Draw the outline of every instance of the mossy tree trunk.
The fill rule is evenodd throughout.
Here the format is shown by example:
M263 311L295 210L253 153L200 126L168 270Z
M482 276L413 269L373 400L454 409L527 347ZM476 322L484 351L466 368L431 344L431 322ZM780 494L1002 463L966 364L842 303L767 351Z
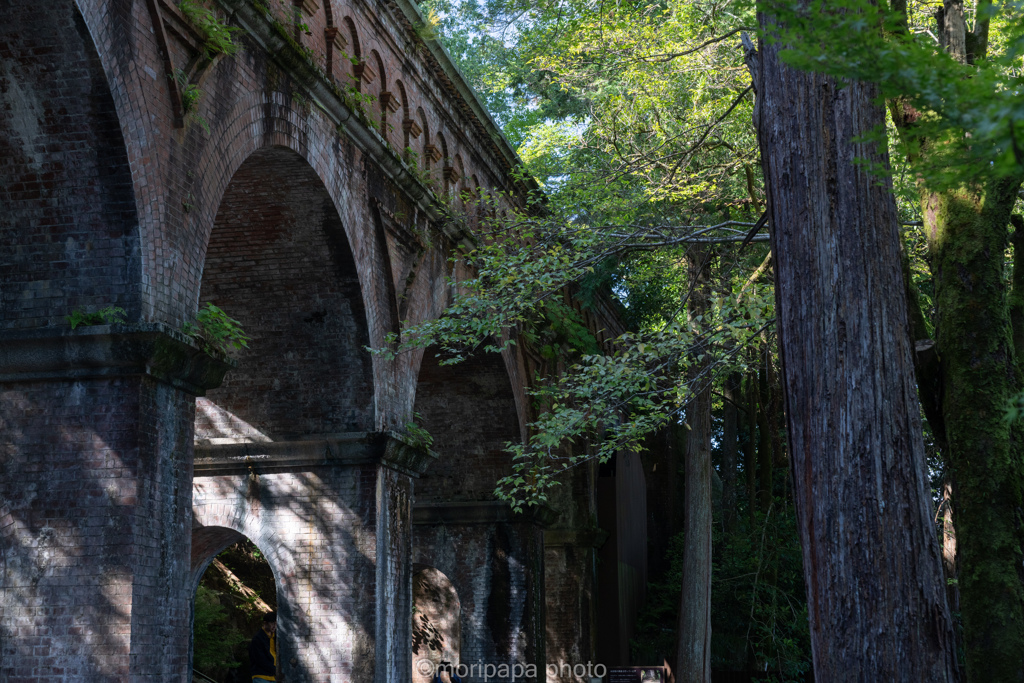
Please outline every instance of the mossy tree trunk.
M942 414L945 427L946 455L956 494L953 507L960 565L959 580L968 681L1024 681L1024 568L1022 562L1024 487L1021 446L1003 415L1007 399L1019 390L1003 258L1008 244L1010 214L1020 182L1004 179L991 181L984 186L966 186L940 192L922 191L924 219L932 262L936 313L936 342L941 370Z
M956 681L953 631L946 602L938 540L934 530L905 302L902 293L896 208L891 191L854 160L887 165L887 153L863 138L885 122L874 87L855 82L841 85L829 77L790 69L779 60L780 44L762 44L753 68L757 98L755 114L767 192L776 278L777 320L796 509L803 551L815 676L819 681ZM762 28L770 32L770 21L762 16Z
M936 372L920 372L925 366L919 362L919 385L922 401L945 459L952 496L952 523L955 527L956 560L967 679L972 682L1003 681L1024 682L1024 519L1024 473L1021 435L1003 419L1007 400L1021 389L1018 347L1024 343L1024 271L1016 267L1022 259L1020 230L1013 233L1014 258L1013 289L1008 292L1005 269L1005 254L1010 242L1009 224L1024 228L1010 215L1022 183L1020 177L973 178L958 186L933 188L925 177L918 183L934 283ZM967 65L987 55L988 20L979 18L968 33L963 3L947 1L937 18L940 43L953 58ZM922 114L898 98L888 104L898 131L924 159L940 150L947 141L922 137L915 124Z

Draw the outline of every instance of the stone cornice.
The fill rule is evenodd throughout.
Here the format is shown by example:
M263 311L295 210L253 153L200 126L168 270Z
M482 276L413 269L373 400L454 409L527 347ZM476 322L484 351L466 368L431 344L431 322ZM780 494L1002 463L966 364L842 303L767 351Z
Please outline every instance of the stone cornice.
M257 442L248 440L218 439L195 444L194 475L198 477L249 473L250 467L258 473L290 471L306 471L312 468L379 464L416 478L437 458L437 454L422 446L410 442L406 437L392 432L353 432L311 436L292 440Z
M514 512L506 501L473 501L468 502L418 503L413 505L412 520L415 525L462 525L508 523L526 523L544 527L554 523L558 515L553 509L544 505L529 506L521 513Z
M148 376L192 394L202 396L207 390L219 387L227 371L235 364L225 357L212 355L199 348L192 338L161 323L88 326L73 330L69 328L45 328L0 331L0 383L60 380L78 380L125 376Z

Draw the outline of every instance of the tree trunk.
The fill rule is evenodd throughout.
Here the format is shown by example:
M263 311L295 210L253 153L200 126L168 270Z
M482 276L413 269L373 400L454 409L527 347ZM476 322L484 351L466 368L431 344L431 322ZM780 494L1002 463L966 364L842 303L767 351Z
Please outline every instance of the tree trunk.
M1014 355L1020 369L1021 360L1024 359L1024 216L1013 214L1010 218L1014 228L1011 238L1013 250L1012 288L1009 294L1008 301L1013 343Z
M1024 681L1024 524L1022 518L1024 503L1024 450L1019 427L1011 427L1002 417L1007 400L1021 388L1018 350L1024 341L1024 298L1020 297L1024 273L1018 269L1020 234L1015 230L1013 289L1007 297L1004 257L1011 220L1019 230L1021 221L1010 216L1023 178L973 177L957 187L933 188L923 181L919 185L931 261L936 312L935 362L939 368L933 390L924 405L939 405L945 440L942 448L952 480L958 583L968 681ZM941 14L936 15L942 45L953 59L965 64L986 56L989 18L979 12L969 34L961 0L945 0ZM896 126L924 159L941 151L949 140L924 138L915 123L921 115L900 98L889 102Z
M779 44L762 44L756 65L756 119L766 182L776 278L777 317L796 508L802 542L815 676L820 681L955 681L956 675L953 632L946 602L938 540L934 529L900 269L896 207L890 190L855 159L888 165L886 151L869 142L857 142L885 123L875 87L855 82L840 84L824 75L799 72L782 64Z
M726 532L731 533L735 531L737 514L736 505L736 490L738 447L739 405L741 401L740 383L741 379L739 373L731 373L726 377L723 388L724 399L723 404L722 469L723 497L723 525Z
M768 385L766 375L766 369L763 364L758 374L759 408L757 418L759 432L758 453L758 472L759 476L758 501L761 512L767 514L772 502L773 494L773 458L771 432L769 424L769 415L771 408L768 396Z
M710 683L711 609L712 516L711 457L711 385L704 380L690 404L687 417L689 428L685 458L685 504L683 571L679 622L676 683ZM694 247L688 255L690 276L698 280L691 295L688 311L691 316L701 315L709 308L705 249ZM690 378L703 376L704 365L697 363Z
M1006 400L1018 390L1011 324L1004 277L1004 255L1008 242L1008 222L1019 181L989 182L993 187L965 187L930 194L923 190L924 221L930 244L937 315L936 338L942 377L942 406L949 462L956 496L953 507L960 567L959 582L968 681L1024 681L1024 585L1022 581L1022 508L1024 504L1020 443L1003 417Z
M748 373L746 382L747 398L747 439L745 445L745 455L744 464L748 506L748 516L750 528L753 529L755 522L755 512L757 507L756 494L756 466L757 404L756 373Z

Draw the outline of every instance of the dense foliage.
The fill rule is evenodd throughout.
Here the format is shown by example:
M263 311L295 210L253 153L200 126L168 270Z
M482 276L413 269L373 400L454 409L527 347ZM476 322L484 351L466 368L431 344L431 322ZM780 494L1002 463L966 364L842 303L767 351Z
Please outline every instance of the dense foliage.
M429 0L439 37L484 98L545 194L535 207L483 222L481 247L463 257L476 277L462 281L449 315L403 334L407 346L437 344L455 361L474 350L500 348L518 338L564 360L559 375L539 378L533 389L539 416L527 444L510 445L517 473L503 482L499 493L517 507L543 500L564 469L642 444L647 434L683 421L690 398L709 385L721 394L726 376L737 374L762 384L745 438L750 452L717 461L722 485L741 492L717 510L712 619L716 667L767 667L788 678L806 671L809 654L792 508L782 475L787 469L777 382L770 381L772 349L772 256L755 240L766 201L757 148L752 71L758 67L753 43L739 44L742 33L786 44L784 57L793 67L877 83L890 111L887 128L872 135L891 150L892 168L870 168L881 183L891 183L900 211L911 328L919 352L917 371L935 482L953 482L955 517L967 534L962 569L954 552L946 558L950 585L964 587L966 660L980 680L1015 668L1024 633L997 625L1020 622L1024 601L1018 575L1024 531L1018 519L1024 485L1020 436L1008 423L1022 412L1008 401L1023 389L1016 358L1024 348L1024 271L1014 269L1015 245L1024 243L1024 220L1012 218L1024 176L1024 23L1019 2L935 5L897 0L890 5L863 0L842 0L810 12L803 3L702 0L596 3L579 0ZM577 295L616 298L629 331L607 348L597 348L561 303L568 287ZM656 581L649 614L635 644L639 656L672 651L657 643L671 627L673 573ZM698 285L685 260L695 244L712 244L706 264L712 285ZM695 313L691 304L695 286L709 286L710 307Z

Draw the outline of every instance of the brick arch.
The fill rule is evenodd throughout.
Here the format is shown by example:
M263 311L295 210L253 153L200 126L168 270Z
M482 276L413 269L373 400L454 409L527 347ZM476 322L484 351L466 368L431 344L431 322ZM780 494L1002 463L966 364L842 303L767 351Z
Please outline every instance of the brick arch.
M377 76L379 79L379 91L387 91L387 81L384 63L379 52L375 49L371 49L368 59L372 60Z
M73 310L94 311L111 305L125 309L128 320L137 320L141 313L141 261L140 230L132 171L117 109L98 50L81 12L71 3L49 2L25 8L10 8L5 16L7 47L15 56L7 59L7 86L0 95L0 203L5 207L0 219L0 260L6 267L0 273L0 328L60 326ZM34 59L17 59L33 53Z
M448 165L450 162L449 151L447 141L442 131L438 131L437 136L438 144L441 154L441 161L443 165Z
M196 593L203 575L220 552L241 540L248 539L257 547L272 571L274 578L276 610L280 631L279 641L285 643L285 651L291 654L294 650L293 643L304 629L302 624L301 605L296 604L296 592L284 583L288 577L296 575L303 558L296 558L284 551L272 525L263 524L258 514L247 514L245 508L237 508L229 512L222 506L197 506L192 532L192 548L189 571L190 609L194 610ZM193 634L190 626L188 635L190 663L192 658Z
M275 585L279 582L278 577L290 570L291 562L282 557L272 535L258 523L260 519L233 515L204 515L205 525L197 521L192 530L192 545L190 563L190 584L193 596L205 571L216 557L227 548L244 539L250 540L259 550L274 573Z
M443 190L444 194L448 195L450 191L450 185L448 171L450 167L451 163L447 141L443 133L439 130L436 135L438 152L440 156L438 173L439 185Z
M466 177L464 164L461 155L456 153L452 159L452 165L454 176L453 188L457 203L461 207L465 207L465 200L463 196L463 192L466 188Z
M196 439L278 440L312 435L373 430L375 422L372 360L364 348L370 344L367 317L353 256L332 198L309 164L295 152L285 147L267 147L253 154L239 167L223 196L208 243L200 296L240 321L252 339L247 350L239 352L239 367L232 371L220 387L197 401Z
M397 96L401 109L402 117L401 121L402 137L402 150L403 158L407 158L405 149L410 148L411 140L413 129L413 121L411 117L409 99L404 83L399 79L395 79L395 92L392 96Z
M377 99L375 104L379 115L379 128L382 138L388 140L388 130L387 126L388 108L389 101L391 94L388 89L386 71L384 62L377 50L370 50L370 55L369 59L377 73L377 78L379 81L377 88Z
M346 158L339 151L334 127L324 118L317 125L301 126L297 124L309 114L297 108L293 99L282 93L270 93L269 96L257 95L238 103L231 117L215 128L195 164L194 181L196 205L192 210L192 242L185 255L192 260L184 265L177 281L184 290L189 309L178 314L194 312L199 300L200 280L214 220L228 186L240 167L253 155L271 148L288 149L303 159L327 191L340 215L348 243L353 255L366 308L372 308L383 294L383 284L379 271L379 257L369 230L360 223L358 214L351 209L359 205L349 175L356 171L346 165ZM377 344L384 333L376 327L370 318L371 343Z
M349 16L345 16L342 23L348 35L348 55L354 60L346 70L346 74L352 79L352 86L355 90L360 91L362 82L358 68L362 63L362 51L356 25L353 19Z

